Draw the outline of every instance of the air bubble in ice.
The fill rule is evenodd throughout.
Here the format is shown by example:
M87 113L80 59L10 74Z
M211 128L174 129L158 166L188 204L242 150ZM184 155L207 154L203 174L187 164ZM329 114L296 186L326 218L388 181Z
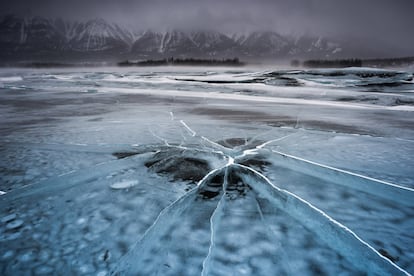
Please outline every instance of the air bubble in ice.
M36 256L35 255L34 251L27 251L25 252L19 256L18 257L19 261L24 262L29 262L35 259Z
M125 180L123 181L117 182L110 185L111 188L116 190L119 189L126 189L130 188L139 184L139 181L137 180Z
M2 218L1 221L2 223L6 223L11 221L15 219L16 218L16 214L12 214L8 215Z
M98 272L97 276L104 276L108 275L108 272L106 271L101 271L99 272Z
M93 266L89 265L83 265L79 267L79 271L84 274L87 274L92 273L96 270L95 269Z
M48 266L39 266L39 267L35 269L35 274L38 275L49 275L53 272L53 268L52 268Z
M23 225L24 222L21 220L14 220L10 222L6 225L7 230L8 229L11 230L19 228Z
M14 256L14 252L11 250L6 251L2 256L2 259L5 260L12 258Z
M80 218L77 220L77 224L83 224L87 222L87 219L85 218Z

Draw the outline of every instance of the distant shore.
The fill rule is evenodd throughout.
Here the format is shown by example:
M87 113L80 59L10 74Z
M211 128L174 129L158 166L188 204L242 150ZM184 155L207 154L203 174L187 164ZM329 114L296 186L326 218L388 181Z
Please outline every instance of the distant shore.
M387 68L410 66L414 66L414 56L412 57L382 58L362 59L355 58L339 59L313 59L303 60L297 59L280 61L276 60L272 63L269 61L241 61L237 58L225 59L208 59L186 58L175 58L153 59L143 60L105 61L75 61L71 62L63 61L18 61L0 62L0 68L9 68L13 67L20 68L76 68L83 67L88 68L111 67L152 67L175 66L204 67L208 66L229 67L256 66L278 66L302 68L335 68L358 67Z
M177 66L242 66L246 65L237 58L229 59L203 59L187 58L183 59L177 58L170 58L166 59L151 60L137 61L129 61L129 60L117 63L118 66L170 66L168 65Z
M110 67L114 66L123 67L141 67L174 66L191 66L195 67L200 66L220 66L239 67L247 65L247 63L241 61L237 58L229 59L195 59L191 58L181 59L176 59L170 58L168 59L161 59L153 60L153 59L137 61L132 61L128 60L119 62L76 62L72 63L66 62L33 61L25 62L10 62L0 63L0 68L14 67L23 68L65 68L88 67L94 68L95 67Z
M406 66L414 64L414 57L402 57L398 58L386 58L364 59L333 59L323 59L305 60L301 65L301 62L297 60L292 60L291 65L294 66L301 66L311 68L334 68L357 67L385 67Z

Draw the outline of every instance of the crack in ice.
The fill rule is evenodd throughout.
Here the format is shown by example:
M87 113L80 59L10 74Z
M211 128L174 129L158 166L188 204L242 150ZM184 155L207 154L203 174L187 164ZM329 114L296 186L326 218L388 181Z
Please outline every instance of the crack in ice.
M259 172L249 167L239 164L233 166L244 168L265 181L268 185L277 191L288 196L283 202L275 202L275 197L270 198L268 194L262 190L262 196L268 197L271 200L280 208L317 235L321 239L325 241L329 246L340 252L360 269L365 272L368 266L369 270L379 274L386 274L390 273L394 275L395 273L409 275L409 273L383 256L376 250L354 232L328 215L324 212L305 200L293 193L279 188L275 185L265 176ZM302 205L296 205L297 201ZM254 189L259 187L253 185ZM310 216L306 218L305 214ZM380 264L377 260L381 260Z
M285 139L295 134L296 133L292 133L276 139L270 140L259 145L252 149L248 149L243 151L242 154L235 157L233 158L239 162L241 161L246 157L250 155L255 155L259 154L259 150L263 149L263 148L272 143L280 141Z
M150 129L149 130L152 136L159 140L164 142L164 145L168 146L170 145L166 139L161 137L156 134Z
M217 164L210 166L208 171L195 187L161 210L153 222L129 251L119 260L112 272L117 273L139 271L140 265L144 265L144 260L140 260L140 249L149 249L154 238L163 233L176 224L181 214L191 207L191 203L213 177L224 173L221 190L222 194L209 217L209 227L210 231L208 251L202 261L201 275L208 275L212 266L218 231L225 206L229 183L230 172L236 175L257 194L254 197L261 220L269 231L267 223L260 205L257 196L265 198L277 208L283 211L314 234L327 245L349 261L357 268L363 271L381 274L410 274L382 255L373 247L351 230L308 201L292 192L280 188L271 181L262 173L255 169L240 163L256 156L262 157L279 156L271 160L280 166L294 169L300 168L301 173L323 178L326 173L317 170L326 170L335 174L330 180L336 183L392 200L398 199L400 203L413 207L412 199L414 194L414 189L408 188L348 171L325 165L292 155L287 154L267 147L272 144L291 137L297 133L291 133L278 138L266 141L255 145L255 139L244 139L244 145L229 148L198 134L183 120L178 121L190 136L196 138L202 147L190 144L186 145L183 141L178 145L171 144L168 140L159 136L149 129L152 136L163 142L163 146L158 145L144 146L146 151L136 149L139 158L130 157L97 165L100 169L92 173L91 169L68 173L58 177L59 181L54 178L46 181L35 190L27 189L16 194L12 193L5 195L9 201L13 196L17 199L36 194L55 192L64 187L52 184L56 182L65 184L64 188L69 188L76 184L99 178L107 168L127 169L137 166L135 160L141 160L144 165L144 158L162 153L161 158L167 159L169 152L181 154L185 157L209 155L209 164ZM383 189L372 189L372 184L380 184ZM349 179L358 179L358 185L352 183ZM170 111L171 118L174 122L174 114ZM345 181L341 179L342 175L348 177ZM2 200L0 204L6 204ZM185 135L181 133L184 140Z
M180 122L189 132L190 134L191 132L191 136L195 137L196 136L196 132L191 129L183 120L180 120Z
M220 149L224 151L224 152L228 152L230 149L227 148L213 141L212 141L206 137L201 135L198 135L196 131L195 131L191 128L182 120L180 120L180 122L187 130L191 135L193 137L195 137L203 140L207 142L213 146L214 147L218 149Z
M206 257L203 261L201 275L203 276L207 276L209 273L210 264L213 251L213 250L215 246L215 238L217 229L222 215L223 209L225 205L225 199L227 186L228 176L228 166L230 165L226 165L225 169L225 173L224 175L222 191L223 193L211 217L210 218L210 243L207 256Z
M323 178L325 174L322 172L318 172L315 168L319 168L334 172L334 173L351 177L351 179L358 179L358 185L353 184L352 181L340 181L340 179L336 179L337 174L330 178L330 180L338 184L358 190L383 198L393 201L399 200L398 202L411 207L414 207L414 189L402 186L381 180L355 173L330 166L325 165L312 161L275 150L270 151L284 158L287 158L292 161L298 161L302 163L301 170L302 173L306 173L314 176ZM285 159L279 164L282 166L289 167ZM307 168L302 165L305 164L310 164L313 168ZM375 188L372 187L373 184L378 184L379 186Z
M245 150L239 155L233 158L231 154L222 153L229 160L226 166L226 173L224 182L227 181L228 168L233 166L245 169L251 172L258 177L265 180L268 185L279 192L287 196L287 201L283 204L276 202L276 205L313 232L321 239L337 251L342 253L348 259L354 262L359 269L365 270L367 264L370 271L375 271L379 273L387 272L409 274L407 272L383 256L376 250L347 227L332 218L324 212L305 200L295 194L277 187L264 175L254 169L237 163L245 157L258 154L260 150L270 144L287 138L293 135L293 133L276 139L270 140L259 145L252 149ZM207 275L209 271L209 265L215 244L215 234L223 206L223 199L226 193L226 187L223 187L224 192L210 219L210 229L211 233L208 253L203 263L203 267L201 275ZM393 184L367 177L324 165L304 159L282 153L277 151L271 150L271 152L287 157L324 168L362 178L391 186L397 188L401 188L408 192L412 190ZM190 128L185 122L181 120L181 124L195 137L198 134ZM307 213L317 216L315 222L303 217ZM202 136L200 137L214 146L218 144L213 142ZM249 184L255 189L260 189L254 184ZM242 178L249 178L247 175L241 174ZM338 238L336 235L338 230L341 234ZM319 233L322 228L324 233ZM225 149L232 152L235 150ZM274 198L270 199L275 203ZM287 207L293 205L291 209ZM367 251L373 253L363 253ZM365 260L361 264L360 260ZM356 253L348 253L354 251ZM252 183L248 180L247 183ZM259 205L259 212L261 210ZM327 226L325 221L328 222Z

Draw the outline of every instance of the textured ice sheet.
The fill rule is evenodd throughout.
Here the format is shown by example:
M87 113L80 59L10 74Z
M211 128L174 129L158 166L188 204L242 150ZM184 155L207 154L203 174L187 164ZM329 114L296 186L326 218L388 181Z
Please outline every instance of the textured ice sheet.
M63 274L104 275L114 273L140 275L186 275L365 274L397 274L413 273L414 237L411 230L414 225L413 190L413 135L410 102L400 103L407 111L393 109L391 99L412 99L405 83L395 87L380 86L381 91L371 92L346 84L323 71L315 73L299 71L233 72L224 70L215 72L176 70L161 72L153 71L57 72L16 70L1 74L5 79L1 93L1 187L5 194L0 195L0 268L3 275L30 274ZM306 77L330 78L336 83L323 88L309 82L295 86L285 75L293 78ZM365 72L348 69L336 77L370 79L379 77L377 70L364 77L356 75ZM365 102L336 100L344 94L378 97L378 101ZM382 79L396 76L384 75Z

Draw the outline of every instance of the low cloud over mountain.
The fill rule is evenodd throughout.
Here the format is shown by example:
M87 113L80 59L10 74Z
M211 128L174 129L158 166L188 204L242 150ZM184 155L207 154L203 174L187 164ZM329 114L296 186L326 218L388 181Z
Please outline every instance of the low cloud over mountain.
M0 21L0 56L3 61L117 61L125 59L148 59L170 57L225 58L238 57L245 60L270 61L311 58L374 57L388 55L380 50L373 48L362 48L352 41L311 35L285 35L272 31L259 31L224 33L213 30L172 29L165 31L145 30L139 31L133 27L127 27L101 19L80 21L57 19L51 19L44 17L22 17L11 15L6 15Z

